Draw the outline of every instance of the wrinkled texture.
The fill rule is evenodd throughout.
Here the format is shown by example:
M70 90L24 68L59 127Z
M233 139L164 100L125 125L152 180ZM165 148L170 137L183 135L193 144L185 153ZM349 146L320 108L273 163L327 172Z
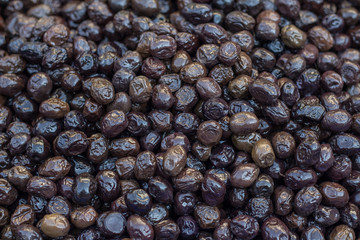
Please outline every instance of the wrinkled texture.
M90 0L83 1L42 0L0 0L0 239L125 240L195 239L200 240L262 239L291 240L301 239L358 240L360 223L360 19L358 0Z

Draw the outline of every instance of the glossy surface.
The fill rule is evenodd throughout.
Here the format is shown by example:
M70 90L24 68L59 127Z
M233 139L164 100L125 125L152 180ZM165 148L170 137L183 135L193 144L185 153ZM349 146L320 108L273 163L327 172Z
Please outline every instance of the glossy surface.
M226 240L270 239L288 240L359 239L360 219L360 51L359 0L176 0L38 1L0 0L0 239L123 240L135 239Z
M69 231L70 230L70 226L69 222L63 215L59 214L47 214L49 215L45 215L39 222L38 225L41 231L45 233L48 236L53 238L65 236Z

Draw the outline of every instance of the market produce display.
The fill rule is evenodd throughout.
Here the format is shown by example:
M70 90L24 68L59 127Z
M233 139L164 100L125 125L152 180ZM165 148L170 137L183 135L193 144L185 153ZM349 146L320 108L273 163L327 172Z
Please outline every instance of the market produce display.
M0 0L0 240L176 240L326 240L360 240L360 0L69 0Z

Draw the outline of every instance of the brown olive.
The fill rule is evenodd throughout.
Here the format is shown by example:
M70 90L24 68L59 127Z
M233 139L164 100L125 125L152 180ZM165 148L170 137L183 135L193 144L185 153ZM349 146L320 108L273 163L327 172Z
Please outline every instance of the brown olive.
M237 187L245 188L251 186L257 178L260 172L259 167L252 163L245 163L243 164L239 164L233 171L230 178L231 184L232 186Z
M265 139L259 139L255 144L252 150L252 157L254 161L259 167L263 168L271 166L274 163L275 159L275 154L273 149L269 140Z
M333 37L332 36L328 30L321 26L315 26L309 30L308 35L309 38L317 48L321 51L327 51L333 47L334 41Z
M187 154L185 150L182 146L176 146L170 147L166 152L164 156L163 165L163 169L165 173L171 176L175 176L178 175L185 166L186 162Z
M194 211L195 218L201 228L206 229L210 229L214 228L218 226L220 222L220 212L218 208L217 207L213 207L206 205L197 205L195 208L195 213Z
M304 46L307 40L306 35L303 31L295 26L296 25L289 24L281 29L281 36L284 43L284 44L290 48L300 48Z
M221 127L219 123L213 120L209 120L201 123L197 131L197 136L198 138L203 144L211 146L217 144L220 140L222 136L222 131Z
M11 216L10 220L10 224L13 226L18 226L24 224L30 224L30 225L34 224L35 218L35 213L31 206L30 205L22 204L20 205L18 205Z
M59 180L59 179L64 177L69 173L71 166L71 164L63 157L59 156L57 157L49 158L39 166L39 174L42 176L47 177L51 180Z
M66 235L69 232L70 228L70 224L68 220L63 215L59 214L49 214L47 215L46 215L38 222L38 226L43 233L48 236L52 238L62 237Z
M39 112L46 117L56 119L64 117L66 113L68 113L70 110L69 104L57 98L50 98L42 102L39 108Z
M230 118L229 125L232 132L236 134L247 134L253 132L257 130L259 126L259 121L255 114L248 112L242 112L234 114Z
M98 216L98 214L95 209L91 206L87 206L83 207L80 207L72 211L71 213L70 220L71 218L71 223L75 225L76 227L81 229L86 228L94 224Z
M360 240L360 116L360 0L100 0L73 1L57 0L0 0L0 239L125 240L195 239L199 240L264 239L269 240L348 239Z

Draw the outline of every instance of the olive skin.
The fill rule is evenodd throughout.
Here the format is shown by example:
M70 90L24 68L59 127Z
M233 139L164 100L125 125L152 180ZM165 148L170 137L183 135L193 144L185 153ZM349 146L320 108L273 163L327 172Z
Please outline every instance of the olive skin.
M245 134L253 132L257 130L259 126L259 121L255 114L251 113L244 112L240 112L235 114L231 116L229 124L231 131L236 134Z
M326 240L360 240L360 19L360 0L103 0L99 1L31 0L0 0L0 239L117 240L253 240Z

